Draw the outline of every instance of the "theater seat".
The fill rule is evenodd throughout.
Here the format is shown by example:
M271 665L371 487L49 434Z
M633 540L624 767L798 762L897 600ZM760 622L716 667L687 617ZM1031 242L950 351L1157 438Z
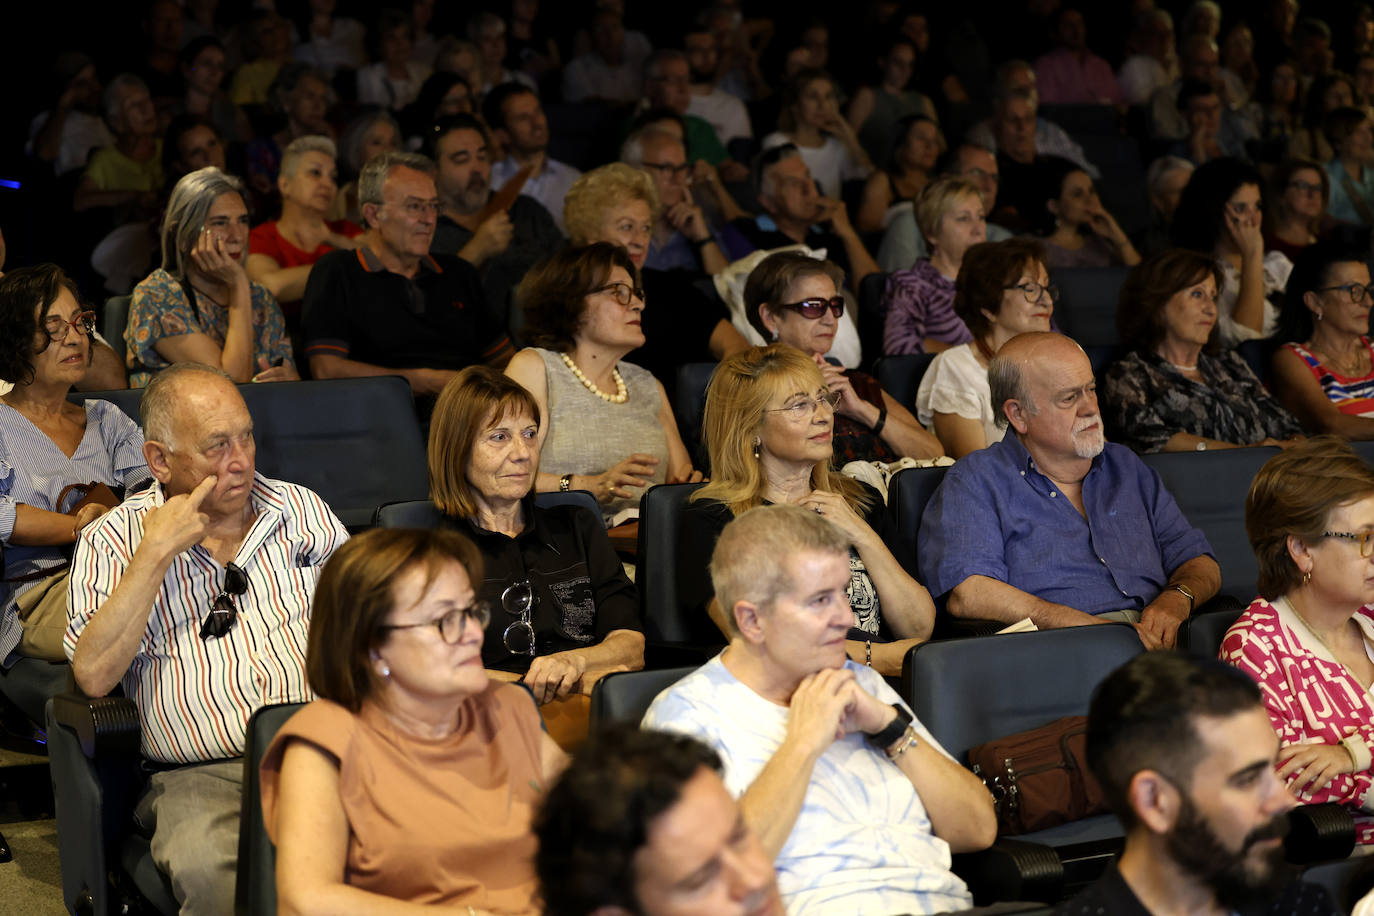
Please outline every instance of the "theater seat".
M590 700L590 720L593 727L601 723L639 723L655 698L663 691L694 671L695 667L687 666L666 669L611 673L599 679L593 688Z
M442 516L431 499L390 503L379 507L375 511L372 523L375 528L437 528ZM549 508L560 505L570 505L582 507L593 513L599 519L603 517L592 493L582 490L563 492L535 493L535 505L540 508Z
M893 356L884 356L878 359L874 366L874 374L885 391L914 414L916 413L916 397L922 378L936 356L933 352Z
M880 272L875 272L863 278L858 288L856 324L860 340L864 362L871 365L883 352L883 333L886 311L883 301L889 274Z
M1201 613L1195 613L1183 622L1178 631L1177 644L1179 649L1198 655L1214 658L1218 656L1219 650L1225 634L1244 612L1244 608L1230 608L1230 609Z
M101 334L120 359L122 365L124 362L127 350L124 336L132 297L128 295L109 297L105 303L99 326Z
M916 555L917 538L926 506L946 474L948 467L906 468L889 479L887 510L897 537L897 543L886 545L906 571L914 578L919 577L919 566Z
M235 916L277 913L275 878L275 848L265 829L261 803L261 786L259 768L263 755L278 731L305 703L287 703L262 707L253 714L248 723L244 759L243 799L241 808L235 900Z
M678 368L676 383L674 410L680 433L696 467L708 468L709 460L703 441L702 425L707 387L717 363L686 363Z
M680 605L676 579L676 559L679 526L678 518L689 497L701 483L657 485L649 488L641 498L638 533L636 582L640 595L646 638L648 642L700 647L715 647L725 643L721 633L705 615Z
M1051 283L1060 289L1061 297L1055 308L1054 321L1061 330L1080 344L1088 355L1095 374L1099 374L1122 353L1116 326L1116 313L1119 291L1128 271L1123 265L1103 268L1062 268L1051 271Z

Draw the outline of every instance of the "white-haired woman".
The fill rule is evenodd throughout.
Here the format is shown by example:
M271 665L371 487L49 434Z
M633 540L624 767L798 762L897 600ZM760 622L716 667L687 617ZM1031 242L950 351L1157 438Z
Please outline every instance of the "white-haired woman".
M280 306L265 287L250 280L242 264L248 253L249 224L242 181L211 166L187 174L175 185L164 215L161 239L162 265L135 287L125 334L132 387L143 387L156 372L176 362L193 361L221 368L237 382L297 379Z
M328 220L325 215L333 204L337 190L336 146L329 137L311 135L293 140L284 151L277 184L282 200L282 212L278 220L261 223L249 235L249 254L245 265L249 278L267 288L293 317L297 317L311 268L320 257L332 250L355 247L354 238L363 232L359 226L347 220Z

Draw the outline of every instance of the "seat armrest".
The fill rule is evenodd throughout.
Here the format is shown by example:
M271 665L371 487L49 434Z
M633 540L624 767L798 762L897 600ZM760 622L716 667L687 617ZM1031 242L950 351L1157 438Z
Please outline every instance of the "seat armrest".
M1345 858L1354 850L1356 835L1353 817L1349 810L1335 803L1298 806L1289 813L1290 830L1285 840L1285 857L1289 863L1303 865Z
M977 906L982 906L1001 901L1033 901L1052 904L1059 899L1064 879L1064 868L1057 853L1050 847L1021 840L998 838L990 848L977 852L952 855L952 871L967 884Z
M139 751L140 729L137 708L132 700L119 696L91 698L78 693L65 693L52 697L53 722L68 729L78 740L83 754L89 759L111 755L137 755Z

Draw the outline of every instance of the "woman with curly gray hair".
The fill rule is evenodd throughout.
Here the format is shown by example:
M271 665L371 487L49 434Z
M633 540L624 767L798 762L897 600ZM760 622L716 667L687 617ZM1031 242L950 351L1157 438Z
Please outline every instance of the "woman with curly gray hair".
M211 166L187 174L175 186L164 214L161 238L162 265L135 287L125 333L131 386L143 387L157 371L176 362L193 361L221 368L237 382L298 379L280 306L265 287L249 280L243 264L248 252L249 219L241 181Z

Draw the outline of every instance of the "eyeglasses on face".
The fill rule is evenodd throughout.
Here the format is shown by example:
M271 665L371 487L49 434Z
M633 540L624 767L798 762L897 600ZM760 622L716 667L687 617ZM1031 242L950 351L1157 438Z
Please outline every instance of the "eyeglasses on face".
M844 313L845 303L843 296L837 296L830 298L812 298L793 303L780 303L779 308L795 311L805 318L810 319L816 319L822 317L828 308L836 319Z
M1294 179L1289 182L1287 187L1305 193L1316 194L1320 194L1323 186L1319 183L1308 182L1300 179Z
M1369 558L1374 551L1374 531L1356 532L1339 532L1327 531L1322 533L1323 537L1346 540L1358 543L1361 558Z
M463 639L468 621L475 621L479 629L484 630L491 618L490 607L484 602L478 601L469 606L452 609L437 619L420 623L400 625L383 625L378 628L386 631L436 627L442 640L447 644L453 645L458 643Z
M1343 285L1318 288L1313 292L1343 291L1349 298L1350 302L1357 304L1363 302L1367 296L1374 296L1374 284L1364 285L1357 283L1348 283Z
M243 595L247 590L248 582L245 572L233 562L226 565L224 586L213 601L211 610L203 621L199 634L201 639L219 638L228 633L236 621L238 610L234 601L234 597Z
M825 404L833 411L841 399L840 393L832 391L825 391L816 398L801 397L783 407L768 409L764 412L777 412L794 422L808 421L813 418L820 405Z
M429 216L436 216L442 211L442 203L436 199L427 201L411 199L403 203L400 208L408 218L417 219Z
M518 618L510 623L503 633L503 643L511 654L531 656L535 655L535 634L531 621L531 613L536 600L530 580L526 578L510 585L503 592L500 600L504 610Z
M609 292L618 304L623 307L627 307L631 305L633 298L637 298L640 302L644 302L646 292L641 288L632 286L623 282L616 281L591 290L591 294Z
M1031 305L1038 303L1043 295L1048 294L1051 303L1058 303L1060 296L1060 292L1056 285L1044 285L1030 281L1003 287L1004 290L1016 289L1022 292L1027 303Z
M78 327L88 336L93 334L96 323L96 315L94 311L82 311L69 320L63 319L57 316L47 316L43 322L43 327L50 340L58 342L65 340L70 330Z

